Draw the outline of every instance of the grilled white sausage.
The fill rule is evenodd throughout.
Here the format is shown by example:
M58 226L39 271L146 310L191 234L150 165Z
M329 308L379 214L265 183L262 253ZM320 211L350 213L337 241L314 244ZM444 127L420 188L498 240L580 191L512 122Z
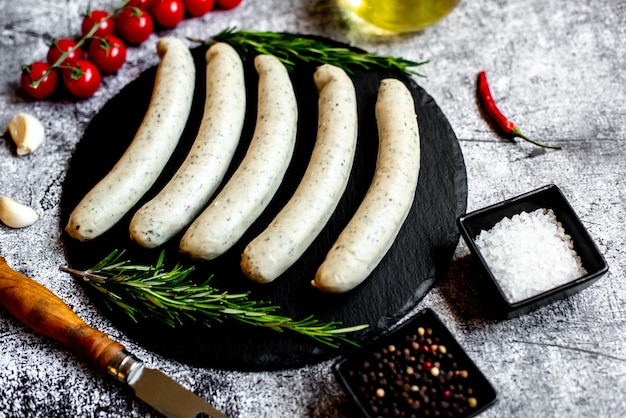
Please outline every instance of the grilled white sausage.
M233 47L225 43L216 43L206 51L206 95L203 117L195 140L184 162L169 182L154 198L139 209L132 219L130 225L130 237L143 247L153 248L166 242L191 222L207 203L223 178L238 145L243 126L246 107L246 95L243 65L239 56Z
M247 245L242 255L241 266L245 274L254 281L264 283L272 281L290 267L304 252L319 234L336 208L347 184L353 162L356 145L357 131L357 106L355 89L349 76L339 68L328 64L318 67L313 77L319 94L317 136L311 159L303 178L293 196L265 230Z
M255 66L259 75L257 116L254 134L244 159L220 192L186 231L180 243L180 251L194 259L210 260L222 254L238 241L244 233L263 211L279 187L293 154L297 127L297 105L294 91L288 72L279 60L270 55L260 55L255 58Z
M83 241L93 239L106 231L119 221L141 198L154 183L172 154L184 129L191 107L195 82L195 66L190 51L182 41L173 37L160 38L157 44L157 52L161 60L157 70L155 83L149 107L135 136L124 154L107 175L87 193L70 215L66 230L70 236Z
M390 248L407 216L413 202L418 180L420 161L420 139L414 103L410 92L400 80L386 79L381 82L375 107L379 138L379 148L374 178L363 200L352 219L341 233L318 270L312 284L323 291L339 293L349 291L364 281L381 260Z

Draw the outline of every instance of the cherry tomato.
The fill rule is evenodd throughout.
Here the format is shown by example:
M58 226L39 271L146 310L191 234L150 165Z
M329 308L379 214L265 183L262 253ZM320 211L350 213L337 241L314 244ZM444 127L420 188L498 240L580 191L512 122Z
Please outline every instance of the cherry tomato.
M101 24L91 37L103 37L109 35L114 35L115 31L115 21L112 15L111 17L108 12L104 10L93 10L88 12L86 16L83 19L81 27L81 32L83 36L87 35L97 23Z
M101 76L96 66L91 62L87 60L79 60L68 63L68 68L63 68L63 82L67 90L76 97L81 98L87 98L92 96L98 89L101 82Z
M153 0L150 11L157 23L165 28L174 28L183 20L185 9L182 0Z
M139 44L143 42L152 34L154 25L152 17L148 13L137 7L125 7L116 17L118 33L127 42L135 44Z
M42 79L36 87L31 86L32 82L40 79L51 67L47 62L37 61L22 68L22 73L20 79L20 84L23 90L30 96L36 99L43 99L49 97L56 89L58 82L58 77L56 71L50 72L46 77Z
M62 54L68 51L76 46L77 42L72 39L59 39L54 41L50 47L47 54L47 62L51 65L55 64L60 58ZM67 56L60 64L62 65L70 60L84 59L84 51L79 47Z
M213 9L214 4L214 0L183 0L184 6L186 10L190 15L195 16L200 16L204 15Z
M102 73L112 73L120 69L126 61L126 47L122 41L118 38L110 35L102 38L97 38L92 41L89 47L88 54L89 60L93 62Z
M131 0L127 3L126 7L136 7L142 10L147 11L149 10L150 6L151 6L152 0Z
M222 8L225 9L231 9L236 7L243 1L241 0L216 0L218 5Z

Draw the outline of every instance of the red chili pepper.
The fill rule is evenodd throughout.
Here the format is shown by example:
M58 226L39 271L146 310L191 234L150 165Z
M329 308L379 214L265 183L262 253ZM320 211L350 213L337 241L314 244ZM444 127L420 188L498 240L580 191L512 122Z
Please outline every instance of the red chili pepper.
M523 134L520 129L501 112L497 106L492 96L485 72L481 71L478 76L478 93L486 111L499 127L507 134L515 137L519 137L525 140L541 147L553 149L562 149L558 146L552 146L540 143L530 139Z

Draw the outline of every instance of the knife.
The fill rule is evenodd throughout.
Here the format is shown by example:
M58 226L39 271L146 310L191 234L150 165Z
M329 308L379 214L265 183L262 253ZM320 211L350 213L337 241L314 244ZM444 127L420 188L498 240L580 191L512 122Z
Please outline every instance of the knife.
M79 356L95 366L99 371L110 375L116 380L131 387L139 398L167 417L228 418L226 415L160 371L146 367L143 362L125 350L124 346L102 332L90 327L57 296L39 283L9 267L4 258L0 256L0 304L18 319L35 331L66 345Z

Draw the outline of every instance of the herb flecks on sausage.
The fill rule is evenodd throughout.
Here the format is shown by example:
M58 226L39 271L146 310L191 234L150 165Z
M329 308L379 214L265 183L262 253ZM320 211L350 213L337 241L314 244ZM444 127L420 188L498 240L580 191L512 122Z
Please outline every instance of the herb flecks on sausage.
M318 124L316 141L309 164L301 181L293 196L265 230L249 243L242 254L241 267L245 274L254 281L264 283L273 281L293 264L311 244L325 226L335 209L346 187L353 162L356 146L358 117L355 88L349 76L340 68L326 64L317 68L314 79L319 95L318 104Z
M82 241L93 239L105 232L118 222L144 195L154 183L171 156L181 136L190 112L195 84L195 68L193 59L187 46L179 39L172 37L160 38L157 44L157 52L161 60L157 72L150 104L142 122L133 140L121 158L104 178L92 188L72 212L65 230L72 237Z
M206 93L203 116L197 135L185 160L172 178L154 198L141 207L133 217L130 224L130 237L143 247L153 248L163 244L187 226L198 214L208 202L222 180L237 148L243 127L246 108L246 95L243 65L240 56L230 45L223 43L216 43L209 48L205 54L206 64Z
M379 148L374 178L362 202L352 218L341 233L318 270L312 284L322 291L339 293L349 291L363 282L380 262L394 242L408 214L413 202L418 180L420 165L420 138L414 102L411 94L403 82L395 79L383 79L379 88L375 111L378 126Z
M244 159L220 192L185 232L180 244L180 251L194 259L211 260L222 254L234 245L264 210L280 186L294 151L297 126L297 104L294 90L286 68L278 59L269 55L257 55L255 59L255 66L259 75L257 116L254 134Z

